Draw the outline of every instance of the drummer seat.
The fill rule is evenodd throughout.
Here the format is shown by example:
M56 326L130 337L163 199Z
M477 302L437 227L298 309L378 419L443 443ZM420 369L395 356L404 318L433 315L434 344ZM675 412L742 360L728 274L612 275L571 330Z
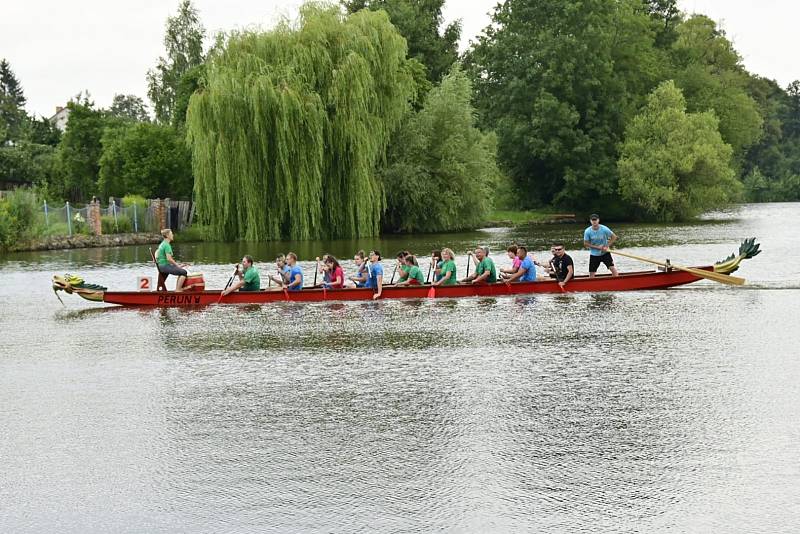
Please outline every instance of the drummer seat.
M166 280L169 275L168 273L162 273L158 268L158 264L155 255L152 250L152 247L148 247L153 263L156 267L158 276L157 281L157 291L167 291L166 284Z

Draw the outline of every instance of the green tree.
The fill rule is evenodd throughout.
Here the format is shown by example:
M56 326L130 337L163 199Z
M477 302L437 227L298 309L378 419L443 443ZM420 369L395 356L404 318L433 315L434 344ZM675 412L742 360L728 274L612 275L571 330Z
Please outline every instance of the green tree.
M677 27L683 19L682 14L677 4L677 0L644 0L648 13L653 21L655 34L655 45L659 48L665 49L671 46L677 38Z
M203 86L206 69L205 63L191 68L182 75L176 89L175 108L172 117L172 124L176 127L183 127L186 120L186 114L192 94Z
M748 150L762 135L763 120L756 102L748 93L749 76L741 65L741 58L725 34L714 21L703 15L694 15L677 26L677 38L673 44L671 54L674 67L674 80L684 93L689 112L713 110L720 121L719 130L723 138L733 149L735 162L738 167L742 164Z
M172 126L146 123L129 123L113 128L107 128L102 137L102 155L100 159L98 190L102 198L110 196L121 197L128 194L134 194L149 198L191 198L192 186L191 161L190 154L183 139Z
M115 94L108 112L109 116L130 120L137 122L149 122L150 118L146 106L140 97L132 95Z
M8 141L16 141L23 138L27 115L24 109L26 101L21 85L6 59L1 59L0 64L0 144L4 144Z
M405 42L383 12L360 11L345 18L339 8L308 4L302 7L298 23L283 22L269 32L244 31L230 35L223 49L209 60L205 87L191 96L185 124L192 151L198 213L218 237L258 239L371 236L377 234L384 203L382 187L375 175L376 166L385 158L387 142L409 109L415 90Z
M442 29L444 22L442 11L445 0L343 0L342 3L350 14L362 9L383 10L387 12L392 23L407 41L408 47L408 56L418 60L426 67L429 81L438 83L458 58L458 43L461 32L461 21L454 21Z
M782 120L787 137L800 138L800 80L796 80L787 87L786 92L788 99L783 113Z
M153 108L156 120L162 123L170 124L175 109L178 86L183 75L190 69L203 63L203 40L205 36L205 30L200 21L198 13L190 0L183 0L180 5L176 16L167 19L164 43L166 51L166 57L160 57L157 66L148 72L147 76L148 84L148 96L153 104Z
M25 141L21 141L13 146L0 146L0 182L8 184L15 184L19 186L44 185L53 181L56 165L56 150L53 146L32 143Z
M475 127L475 113L471 104L472 86L466 74L456 64L447 76L427 96L422 110L412 115L398 131L390 149L389 164L382 172L387 198L387 210L382 225L390 231L415 232L448 231L475 227L484 220L490 208L492 192L499 175L495 160L496 144L494 135L484 134Z
M66 131L63 135L58 150L59 182L55 187L63 196L73 201L84 201L95 192L99 169L99 161L102 147L101 138L107 123L102 112L94 108L94 103L84 96L83 101L79 98L66 104L70 113Z
M46 118L42 116L38 118L31 116L29 122L30 126L29 131L29 141L36 144L48 145L54 147L59 144L61 137L61 131L52 123Z
M507 0L494 10L492 22L466 56L476 90L476 102L485 128L495 130L498 137L498 158L505 171L519 186L525 207L554 203L576 208L592 209L603 204L605 213L623 210L616 202L618 145L623 136L625 126L663 75L663 64L653 45L654 29L646 4L639 0L608 1L604 0Z
M719 122L712 112L686 113L686 99L671 80L661 84L650 96L644 110L632 120L627 128L619 162L620 179L619 186L621 197L635 207L639 215L645 218L664 221L689 218L703 211L718 207L736 198L741 187L731 166L732 149L723 140L717 128Z

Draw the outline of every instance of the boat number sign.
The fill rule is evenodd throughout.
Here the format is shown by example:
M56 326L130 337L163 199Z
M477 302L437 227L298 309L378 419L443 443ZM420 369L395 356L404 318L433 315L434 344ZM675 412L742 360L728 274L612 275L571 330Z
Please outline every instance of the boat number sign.
M152 278L144 276L139 276L137 279L137 286L139 291L151 291L152 285Z

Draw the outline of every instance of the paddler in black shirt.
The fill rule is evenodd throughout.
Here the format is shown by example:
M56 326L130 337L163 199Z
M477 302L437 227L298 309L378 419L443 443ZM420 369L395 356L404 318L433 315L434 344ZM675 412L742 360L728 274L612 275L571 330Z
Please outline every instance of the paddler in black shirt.
M574 263L572 259L565 251L564 245L562 243L558 243L553 246L554 257L551 262L560 286L563 288L574 276Z

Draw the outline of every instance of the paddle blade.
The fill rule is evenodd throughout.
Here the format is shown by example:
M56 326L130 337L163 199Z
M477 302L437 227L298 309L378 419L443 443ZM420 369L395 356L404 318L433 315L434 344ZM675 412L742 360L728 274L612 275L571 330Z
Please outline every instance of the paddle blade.
M429 290L427 296L429 298L435 298L435 287L432 286Z

